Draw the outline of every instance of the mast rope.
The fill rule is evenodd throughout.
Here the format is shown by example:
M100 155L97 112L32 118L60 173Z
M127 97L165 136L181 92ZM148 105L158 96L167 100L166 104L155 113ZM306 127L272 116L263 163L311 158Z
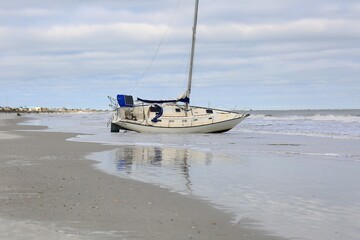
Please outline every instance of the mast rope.
M139 84L148 73L156 58L161 47L162 46L165 39L169 30L169 28L167 27L159 43L154 55L153 56L150 62L142 74L140 78L136 83L132 89L130 90L131 94L139 85ZM170 26L173 24L175 17L177 11L178 11L180 4L182 0L178 0L174 10L173 11L171 18L169 22L168 26Z

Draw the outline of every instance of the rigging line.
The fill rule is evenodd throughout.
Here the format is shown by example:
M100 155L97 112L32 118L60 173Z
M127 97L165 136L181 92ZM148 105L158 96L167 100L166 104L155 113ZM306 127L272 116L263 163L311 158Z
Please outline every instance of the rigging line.
M130 91L131 93L138 87L140 82L142 81L144 77L149 71L152 65L156 58L161 47L162 46L169 29L167 27L159 43L154 55L153 56L150 62L143 73L138 81L136 81L136 83ZM174 10L173 11L172 16L170 20L169 25L172 25L174 21L175 17L175 13L178 11L180 4L182 0L178 0Z

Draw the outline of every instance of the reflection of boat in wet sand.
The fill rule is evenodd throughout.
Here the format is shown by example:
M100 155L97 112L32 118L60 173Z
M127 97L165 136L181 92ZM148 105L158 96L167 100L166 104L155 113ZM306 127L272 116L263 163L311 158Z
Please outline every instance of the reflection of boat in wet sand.
M115 150L113 155L117 172L125 174L134 177L139 174L141 179L147 176L155 176L163 178L169 178L169 181L177 182L185 192L192 192L191 184L192 185L190 173L191 163L196 162L198 164L211 165L213 158L213 154L210 152L203 152L189 149L175 148L166 148L147 146L124 146Z
M161 164L163 166L187 165L187 159L193 159L193 161L202 162L207 165L209 165L213 158L213 154L210 152L205 152L188 149L166 147L166 148L157 147L149 146L124 146L116 150L116 159L121 159L122 163L120 164L123 166L132 166L133 164L140 165L142 164L157 165Z
M146 133L219 133L228 131L245 119L250 114L209 108L190 106L190 96L192 84L192 80L197 22L199 0L196 0L191 52L189 72L187 88L186 92L181 96L176 99L168 100L148 100L137 98L139 104L134 104L133 97L128 95L118 95L116 99L110 98L115 106L116 111L111 120L111 132L119 132L120 129Z

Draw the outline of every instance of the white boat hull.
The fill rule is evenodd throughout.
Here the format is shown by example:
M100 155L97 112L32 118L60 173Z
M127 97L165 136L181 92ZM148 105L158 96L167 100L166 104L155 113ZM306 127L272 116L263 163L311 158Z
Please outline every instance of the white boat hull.
M120 127L121 129L133 131L143 133L162 133L179 134L202 133L219 133L228 131L233 128L247 117L249 115L245 115L236 118L220 122L209 124L199 126L179 127L163 127L144 125L121 120L113 123Z

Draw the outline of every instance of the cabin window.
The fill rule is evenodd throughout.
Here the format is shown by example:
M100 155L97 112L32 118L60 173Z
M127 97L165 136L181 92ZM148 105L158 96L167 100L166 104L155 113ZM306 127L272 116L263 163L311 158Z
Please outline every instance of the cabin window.
M177 108L174 110L177 112L181 112L181 109Z
M162 120L160 119L158 119L157 122L162 122Z
M206 112L208 114L212 114L213 112L213 110L211 109L207 109Z
M182 122L187 122L187 120L182 120Z
M214 118L211 117L207 119L211 120Z
M150 106L149 110L150 108L150 112L156 112L157 113L161 111L161 107L157 106Z
M194 119L194 121L198 121L198 119Z
M173 123L175 121L173 120L169 120L170 123Z

